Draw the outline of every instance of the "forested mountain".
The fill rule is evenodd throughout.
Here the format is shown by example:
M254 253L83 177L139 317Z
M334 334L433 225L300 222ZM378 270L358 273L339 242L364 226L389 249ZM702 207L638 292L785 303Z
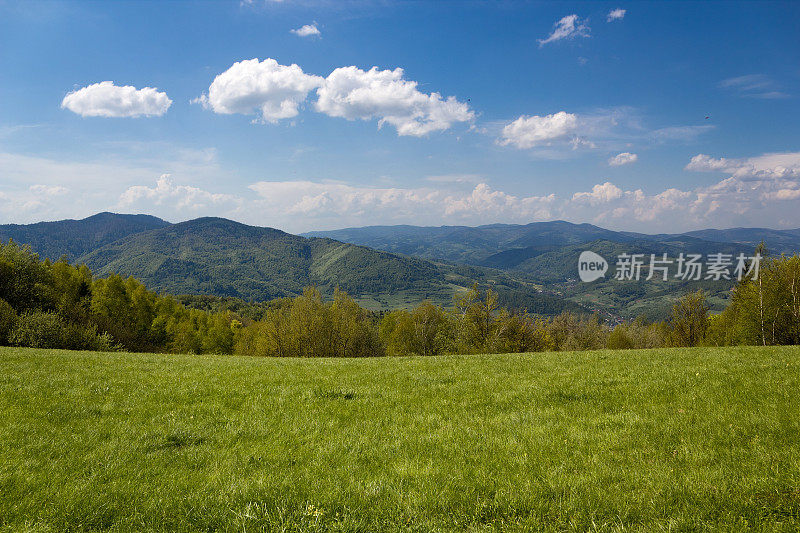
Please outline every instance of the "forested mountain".
M475 227L459 226L424 227L403 225L397 226L374 226L328 231L305 232L304 236L326 237L355 244L359 244L382 250L433 259L478 265L482 265L490 257L505 250L528 248L539 250L550 250L561 246L600 239L629 241L634 238L588 224L572 224L561 220L524 225L496 224Z
M652 318L662 318L676 298L688 290L705 289L713 310L724 307L732 282L617 282L610 272L605 279L589 284L577 282L577 256L587 248L600 254L612 264L619 253L664 254L674 257L681 253L750 253L763 238L772 254L800 251L800 230L777 230L742 228L653 235L606 230L597 226L556 221L523 225L497 224L477 227L455 226L429 227L405 226L380 226L311 233L308 238L268 228L250 226L219 218L203 218L173 225L152 216L101 213L87 219L0 226L0 239L27 243L42 256L54 259L66 254L71 262L86 262L99 276L115 272L135 276L152 288L174 294L207 295L253 301L296 295L307 285L316 285L328 295L338 286L352 294L363 305L374 310L413 306L425 299L447 305L455 293L475 283L497 289L502 305L547 314L587 308L619 318L645 313Z
M509 278L501 273L485 269L439 264L417 258L402 256L323 238L304 238L274 229L250 226L219 218L201 218L130 236L99 248L79 258L77 262L84 262L98 275L117 273L136 276L150 287L173 294L204 294L241 298L247 300L263 300L300 294L305 286L315 285L329 294L337 285L371 308L390 308L417 303L425 299L448 304L457 291L476 282L495 287L504 302L548 314L578 308L574 304L540 293L536 288Z
M591 309L618 317L630 317L645 314L652 318L663 318L668 313L675 298L688 291L702 289L708 294L710 307L717 311L725 308L733 280L707 281L618 281L613 279L614 260L620 254L625 253L677 257L681 252L706 255L716 253L750 255L763 239L772 255L800 252L800 230L775 230L755 228L737 228L726 230L702 230L679 234L647 234L611 231L588 224L574 224L562 221L520 225L498 224L475 227L450 226L434 227L402 226L376 226L310 233L306 235L324 236L385 250L414 255L434 260L444 260L502 270L512 278L539 284L548 292L557 294ZM577 282L577 260L582 250L592 250L609 260L611 272L603 279L590 284Z
M168 226L168 222L150 215L128 215L103 212L81 220L66 220L20 225L16 224L0 225L0 242L8 242L9 238L19 243L28 244L42 257L56 260L66 254L70 261L97 248L132 234Z
M601 240L618 243L655 242L697 251L714 248L719 243L748 245L752 249L763 239L772 253L792 253L800 250L800 230L777 230L754 228L737 228L726 230L702 230L678 234L661 234L655 235L607 230L590 224L575 224L563 221L530 223L525 225L497 224L474 227L458 226L425 227L417 226L373 226L327 231L319 231L303 234L307 236L327 237L346 242L368 246L378 249L438 260L443 260L504 269L513 269L526 260L566 246Z

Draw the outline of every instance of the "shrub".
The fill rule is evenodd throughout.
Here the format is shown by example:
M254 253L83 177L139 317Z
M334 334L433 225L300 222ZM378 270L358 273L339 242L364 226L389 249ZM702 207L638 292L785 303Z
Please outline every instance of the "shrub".
M603 325L597 315L589 316L566 312L555 317L550 324L550 333L556 350L587 350L600 349L605 346L609 330L607 326Z
M106 332L99 333L96 325L93 324L86 326L79 324L67 323L64 332L64 344L60 347L66 349L110 352L123 350L123 346L114 340L112 335Z
M538 352L552 349L552 340L546 320L528 315L526 312L510 312L503 310L497 319L497 339L492 351L508 353Z
M442 308L429 302L425 302L412 311L399 310L388 313L381 321L379 328L381 339L385 343L389 355L420 355L425 356L442 354L452 349L452 342L451 338L452 330L448 315Z
M337 289L332 302L326 303L317 288L306 288L303 295L284 301L280 307L268 311L264 319L238 331L235 348L236 352L245 355L311 357L356 357L385 355L385 350L372 320L366 311L344 292Z
M613 350L624 349L631 349L635 347L634 341L628 333L628 328L623 325L617 325L609 334L607 340L606 347Z
M606 343L606 347L610 349L630 349L657 348L666 346L669 335L669 329L663 322L653 323L648 323L640 317L630 323L625 323L617 325L608 335Z
M4 345L8 343L9 336L14 327L17 320L17 314L8 302L1 298L0 299L0 345Z
M11 345L38 348L63 348L66 344L66 325L58 314L50 312L29 311L22 314L18 319L9 337L9 341Z

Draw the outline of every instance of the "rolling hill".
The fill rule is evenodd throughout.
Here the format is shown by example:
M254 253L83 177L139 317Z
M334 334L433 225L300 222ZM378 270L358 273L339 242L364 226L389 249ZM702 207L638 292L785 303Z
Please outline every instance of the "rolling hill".
M554 296L540 293L536 287L515 280L500 272L479 268L441 264L323 238L305 238L269 228L250 226L219 218L202 218L128 236L77 258L100 276L115 273L135 276L152 288L172 294L206 294L258 301L299 294L306 286L315 285L328 294L338 285L366 306L377 310L416 304L425 299L449 305L454 294L475 282L495 287L504 302L545 314L557 313L564 309L580 310L577 305Z

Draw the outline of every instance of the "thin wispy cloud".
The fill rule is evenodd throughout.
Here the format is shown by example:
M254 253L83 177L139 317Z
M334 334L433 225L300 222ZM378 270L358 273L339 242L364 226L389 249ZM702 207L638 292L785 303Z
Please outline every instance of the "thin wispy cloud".
M656 143L671 142L690 142L694 141L700 136L713 130L716 127L713 125L691 125L687 126L673 126L661 128L652 131L649 135L652 141Z
M751 74L726 79L720 82L719 86L724 89L731 91L739 96L750 98L772 99L787 98L789 95L781 90L780 85L773 79L763 74Z
M586 23L586 19L581 19L577 14L572 14L564 17L555 24L553 30L549 36L544 39L538 39L540 48L546 44L562 40L571 40L577 37L590 37L590 29Z

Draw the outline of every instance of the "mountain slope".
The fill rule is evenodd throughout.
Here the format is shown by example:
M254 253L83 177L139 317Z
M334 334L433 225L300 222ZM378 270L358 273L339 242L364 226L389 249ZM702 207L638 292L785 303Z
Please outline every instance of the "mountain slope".
M133 234L169 226L168 222L150 215L129 215L104 212L79 220L65 220L22 225L12 224L0 225L0 242L7 242L10 238L19 243L29 244L41 257L56 260L65 255L72 260L97 248Z
M545 313L556 313L564 309L579 309L574 304L541 293L532 286L509 279L501 273L485 269L438 264L417 258L407 257L323 238L304 238L273 229L249 226L221 218L202 218L130 236L106 245L79 258L100 276L115 273L135 276L152 288L174 294L206 294L261 300L299 294L305 286L316 285L326 293L339 286L372 308L389 308L418 303L425 298L448 304L456 291L475 282L494 285L507 301L521 302L525 307Z

